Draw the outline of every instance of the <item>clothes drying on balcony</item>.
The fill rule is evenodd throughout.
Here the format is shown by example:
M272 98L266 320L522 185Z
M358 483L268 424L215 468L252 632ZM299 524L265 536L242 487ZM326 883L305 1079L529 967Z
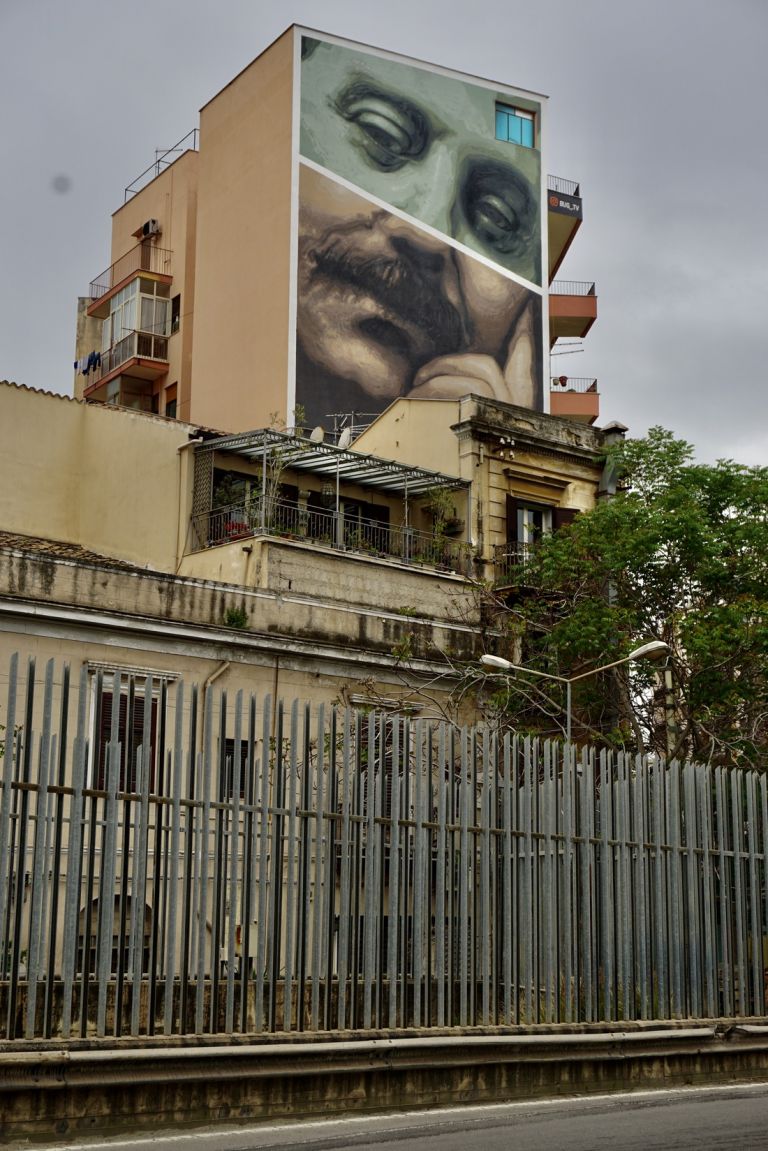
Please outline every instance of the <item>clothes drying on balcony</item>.
M101 366L101 356L100 352L92 351L89 355L74 362L74 369L76 373L80 373L86 376L92 371Z

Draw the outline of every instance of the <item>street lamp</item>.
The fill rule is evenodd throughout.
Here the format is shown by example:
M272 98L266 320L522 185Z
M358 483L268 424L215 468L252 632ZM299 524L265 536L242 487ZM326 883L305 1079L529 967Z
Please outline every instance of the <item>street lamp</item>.
M669 650L668 645L663 641L654 640L640 646L624 657L571 677L566 677L544 672L521 665L516 665L501 657L492 655L483 655L479 661L483 666L501 672L519 672L566 684L566 739L569 744L571 739L572 683L628 662L657 655Z

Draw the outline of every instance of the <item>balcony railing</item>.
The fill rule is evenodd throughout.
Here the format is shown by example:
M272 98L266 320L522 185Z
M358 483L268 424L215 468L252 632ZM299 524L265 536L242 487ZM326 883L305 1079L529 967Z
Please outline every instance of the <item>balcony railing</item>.
M568 196L580 197L580 183L550 175L547 177L547 186L548 190L557 192L563 195Z
M98 378L102 378L112 372L122 364L135 357L163 362L168 362L168 336L136 331L132 331L110 349L101 354L101 366Z
M256 535L300 540L338 550L398 561L407 564L416 564L468 575L472 572L472 550L470 544L449 539L443 535L426 533L406 526L395 527L375 521L362 521L337 515L335 511L301 507L286 502L255 499L250 501L212 510L192 517L190 546L194 552Z
M147 242L139 243L92 281L89 288L90 299L99 299L114 287L134 273L143 272L170 275L172 251L166 249L158 248Z
M591 282L556 280L550 284L549 291L550 295L587 296L595 296L595 283Z
M551 391L556 393L569 392L587 393L592 392L597 392L597 380L594 378L584 378L565 376L551 377Z
M515 582L521 571L531 561L536 545L531 543L515 542L510 542L494 546L493 553L494 575L494 586L503 587Z

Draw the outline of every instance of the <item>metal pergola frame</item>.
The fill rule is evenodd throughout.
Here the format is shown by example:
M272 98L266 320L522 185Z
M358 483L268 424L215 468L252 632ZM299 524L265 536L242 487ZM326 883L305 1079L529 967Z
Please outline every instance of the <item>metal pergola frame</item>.
M315 443L307 438L270 429L255 430L205 441L205 449L237 455L252 462L268 462L270 456L279 456L282 467L325 477L337 479L384 491L402 494L404 498L422 495L433 489L457 490L469 488L469 483L457 477L323 443Z

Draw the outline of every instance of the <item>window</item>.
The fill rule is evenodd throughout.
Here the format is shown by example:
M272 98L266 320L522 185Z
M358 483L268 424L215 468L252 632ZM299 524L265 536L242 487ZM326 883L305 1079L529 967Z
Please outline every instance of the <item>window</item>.
M572 522L577 513L576 509L549 506L545 504L518 498L507 494L506 513L507 543L504 547L504 553L508 562L524 563L530 554L531 550L541 538Z
M140 689L131 682L119 696L118 737L120 748L120 770L118 790L135 792L137 787L137 754L144 741L145 701ZM111 737L113 709L113 691L102 690L97 706L95 729L96 733L96 761L95 786L99 789L105 789L107 778L107 750ZM153 698L151 702L150 735L150 790L154 782L154 749L156 734L157 701ZM143 763L147 758L144 753Z
M102 352L106 352L117 344L124 338L134 332L136 328L138 283L137 278L115 294L110 301L110 315L104 319L102 327Z
M102 322L102 353L106 352L137 331L161 337L168 337L170 328L171 302L168 298L169 286L141 276L133 280L113 296L110 302L110 314Z
M165 389L164 414L167 418L177 418L177 398L178 384L175 382Z
M169 301L158 297L148 296L142 294L140 298L141 306L139 331L155 335L166 336L170 333L168 327Z
M533 149L535 142L535 122L533 113L507 105L496 103L496 127L495 131L496 139L513 143Z
M178 294L171 299L171 334L175 333L180 328L180 295Z
M548 534L552 531L552 509L547 507L532 505L518 504L517 511L516 540L526 550L536 543L543 535Z
M345 546L367 550L388 552L389 508L385 505L369 504L350 499L341 499L341 509L343 520L344 540Z
M224 756L220 766L223 775L220 781L219 790L220 797L226 799L234 799L234 786L236 751L235 752L236 742L234 738L226 738L224 742ZM239 747L239 799L244 800L249 799L248 778L249 743L247 737L242 737Z

